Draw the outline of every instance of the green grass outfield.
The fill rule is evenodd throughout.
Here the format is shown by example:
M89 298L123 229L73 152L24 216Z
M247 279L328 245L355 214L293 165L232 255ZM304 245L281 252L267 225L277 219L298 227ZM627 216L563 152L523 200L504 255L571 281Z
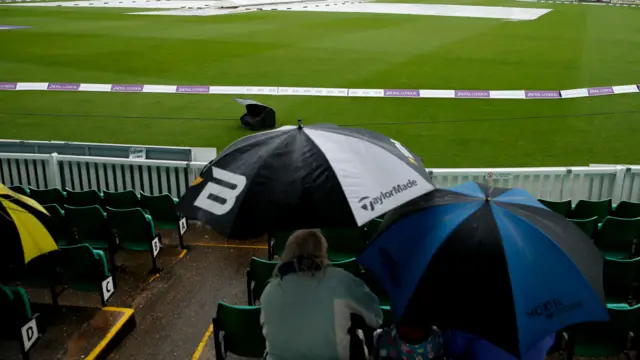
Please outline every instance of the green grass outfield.
M426 16L325 13L263 12L203 17L125 15L126 9L48 8L0 6L0 24L34 26L30 29L0 31L0 81L21 81L156 84L300 86L374 88L549 90L640 83L640 8L632 8L485 0L454 3L554 8L536 21L511 22L499 20ZM307 123L322 122L363 126L389 135L422 155L427 167L556 166L601 163L640 164L640 93L633 94L550 101L520 100L279 97L252 97L275 107L280 124L293 124L299 116ZM177 94L46 92L4 92L0 92L0 138L80 141L222 147L248 132L240 128L237 120L243 109L230 96ZM63 116L59 114L88 114L108 117Z

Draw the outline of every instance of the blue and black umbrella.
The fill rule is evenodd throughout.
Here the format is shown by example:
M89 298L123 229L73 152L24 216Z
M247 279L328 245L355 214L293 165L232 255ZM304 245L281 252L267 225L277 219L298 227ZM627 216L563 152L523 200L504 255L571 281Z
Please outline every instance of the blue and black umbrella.
M603 256L584 233L569 221L546 208L524 190L497 188L471 182L449 189L438 189L400 207L388 214L378 235L358 259L363 266L374 273L389 294L394 315L399 323L416 326L433 325L453 328L474 334L520 357L545 337L570 325L583 322L608 320L602 284Z

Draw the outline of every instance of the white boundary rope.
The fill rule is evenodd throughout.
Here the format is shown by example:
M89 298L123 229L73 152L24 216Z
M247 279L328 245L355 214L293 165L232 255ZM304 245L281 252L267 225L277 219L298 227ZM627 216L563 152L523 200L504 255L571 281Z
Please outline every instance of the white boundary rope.
M560 1L556 0L516 0L523 2L545 3L568 4L572 4L595 5L608 6L627 7L640 7L640 3L622 2L585 2L565 0Z
M0 82L0 91L76 91L99 92L152 93L198 94L259 95L290 96L322 96L345 97L381 97L424 98L459 98L492 99L560 99L636 93L640 92L640 85L631 85L609 86L562 90L445 90L423 89L358 89L336 88L304 87L246 86L175 85L112 84L65 83L19 82Z

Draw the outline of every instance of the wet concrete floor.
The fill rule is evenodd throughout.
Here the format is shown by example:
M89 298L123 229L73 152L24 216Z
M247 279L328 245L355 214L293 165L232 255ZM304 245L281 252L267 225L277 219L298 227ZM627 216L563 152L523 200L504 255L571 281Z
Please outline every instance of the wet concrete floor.
M267 258L267 249L198 246L194 244L183 259L172 268L162 273L134 302L133 307L136 313L137 327L110 357L110 359L190 359L195 351L209 326L214 315L218 301L241 305L246 305L246 288L245 271L252 256Z
M119 251L116 255L116 263L124 266L112 272L116 277L116 292L107 305L111 307L132 308L135 312L136 327L111 353L108 359L191 359L214 317L218 300L237 305L246 305L246 282L245 273L251 256L267 259L266 238L249 241L235 241L222 238L205 227L191 226L185 235L185 241L190 248L186 252L178 246L178 237L176 231L161 231L164 245L157 258L158 266L164 269L159 275L148 274L151 264L150 256L147 252ZM44 335L30 353L32 360L69 359L83 359L96 347L122 315L116 311L101 311L99 294L65 290L59 299L60 307L53 309L49 290L26 288L35 312L40 313ZM20 359L18 342L9 343L0 343L0 359ZM214 358L213 341L206 341L200 359Z

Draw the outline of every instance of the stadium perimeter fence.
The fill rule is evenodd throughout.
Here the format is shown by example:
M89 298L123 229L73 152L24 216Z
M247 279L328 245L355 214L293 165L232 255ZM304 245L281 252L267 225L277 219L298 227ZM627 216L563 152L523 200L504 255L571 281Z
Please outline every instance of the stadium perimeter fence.
M208 163L203 162L125 159L119 158L49 154L30 154L0 153L0 183L7 185L19 185L43 188L59 187L77 191L90 189L116 191L131 189L153 195L167 193L179 198ZM557 200L572 199L574 202L581 199L596 200L611 198L614 204L623 200L640 202L640 166L618 165L594 165L586 167L494 168L458 169L427 169L438 187L448 187L468 181L477 181L500 187L517 187L525 189L538 198Z

